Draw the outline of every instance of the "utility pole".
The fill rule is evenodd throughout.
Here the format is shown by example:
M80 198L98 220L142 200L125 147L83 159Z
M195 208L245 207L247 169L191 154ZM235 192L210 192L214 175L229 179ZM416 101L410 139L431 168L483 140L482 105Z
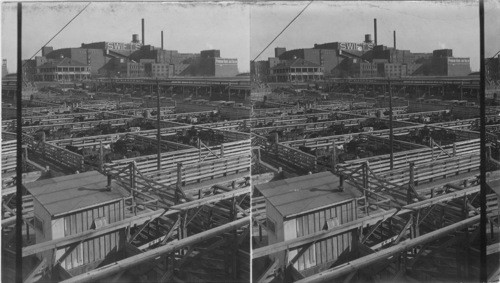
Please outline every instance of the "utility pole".
M161 170L161 144L160 125L160 117L161 119L160 110L160 88L158 78L156 79L157 91L157 155L158 153L157 162L157 169L158 171Z
M16 93L16 112L17 116L16 125L16 133L17 137L16 148L17 153L16 160L16 172L17 176L16 181L16 217L15 234L17 239L15 247L15 271L16 269L15 278L15 282L23 282L23 271L22 242L23 208L22 203L23 187L22 183L23 179L22 174L22 109L22 80L23 82L22 70L22 3L18 2L17 5L17 70Z
M394 152L393 147L393 117L392 98L392 91L390 79L388 79L389 97L389 117L390 137L390 168L392 171L393 167Z

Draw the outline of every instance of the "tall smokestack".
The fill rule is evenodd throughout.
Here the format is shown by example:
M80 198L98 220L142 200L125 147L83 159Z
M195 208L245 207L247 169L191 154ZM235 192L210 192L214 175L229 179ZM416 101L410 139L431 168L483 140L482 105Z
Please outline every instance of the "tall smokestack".
M377 45L377 20L375 17L374 22L374 44Z
M396 49L396 31L393 31L393 35L394 45L394 49Z
M163 31L161 31L161 50L165 49L164 48L164 42Z
M146 44L145 43L145 31L144 18L142 18L142 45Z

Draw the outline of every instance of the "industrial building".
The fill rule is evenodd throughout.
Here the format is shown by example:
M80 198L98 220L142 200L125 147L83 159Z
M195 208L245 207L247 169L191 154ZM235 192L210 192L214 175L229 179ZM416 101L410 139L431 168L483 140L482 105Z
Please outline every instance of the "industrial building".
M276 82L302 82L319 80L323 80L323 68L319 65L303 59L299 58L298 59L290 60L283 61L274 67L270 68L269 81Z
M37 68L37 73L35 79L38 81L68 81L85 80L90 78L91 74L91 67L85 64L69 58L62 58L49 61L38 67Z
M237 63L238 63L236 58L220 58L220 50L205 50L200 52L200 57L193 60L193 62L184 70L181 73L182 76L204 76L227 77L232 77L238 75L238 68Z
M396 31L393 32L394 42L392 48L376 42L376 18L374 24L375 41L373 41L370 34L366 34L364 42L333 42L316 44L311 48L304 48L288 50L284 47L275 47L275 57L267 59L267 65L260 63L258 70L255 66L251 69L255 72L259 70L259 79L266 72L265 67L269 69L267 78L262 78L262 82L275 82L276 78L271 71L276 62L291 61L297 59L302 59L322 67L325 78L343 78L352 77L356 78L383 77L426 76L465 76L471 73L469 58L453 57L452 49L436 50L431 53L413 53L409 50L403 50L397 49L396 40ZM313 81L318 79L313 77Z
M61 78L57 75L46 75L47 69L43 68L45 73L41 74L43 65L53 61L58 63L64 58L86 65L91 77L99 77L137 78L142 77L167 78L175 76L202 76L231 77L239 74L237 58L222 58L219 50L206 50L199 53L181 53L176 50L165 50L163 44L163 31L161 35L161 48L145 44L144 37L144 19L142 25L143 34L140 42L138 34L133 34L131 42L112 42L106 41L86 43L82 43L80 47L70 47L58 49L48 46L42 47L42 56L38 56L31 60L26 60L23 66L23 72L25 79L29 81L42 80L79 80L90 76L79 74L72 76L61 74Z

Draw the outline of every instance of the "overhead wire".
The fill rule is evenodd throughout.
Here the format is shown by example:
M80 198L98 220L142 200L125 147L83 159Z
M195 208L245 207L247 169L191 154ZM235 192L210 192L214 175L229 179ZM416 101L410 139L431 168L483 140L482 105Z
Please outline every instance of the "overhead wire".
M251 61L253 62L266 50L291 24L303 13L314 0L311 0L293 19L288 23L274 39Z
M89 3L81 10L68 22L53 36L39 49L27 60L25 62L23 65L24 68L24 66L28 61L32 59L45 47L58 35L73 21L91 4L91 2L87 2Z

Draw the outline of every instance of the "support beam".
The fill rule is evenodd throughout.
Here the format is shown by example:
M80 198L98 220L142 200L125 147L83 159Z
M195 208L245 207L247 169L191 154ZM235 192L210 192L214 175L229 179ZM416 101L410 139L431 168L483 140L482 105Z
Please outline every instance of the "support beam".
M139 264L156 258L162 255L171 253L183 248L203 241L250 224L250 217L246 217L197 234L168 244L164 246L121 260L71 278L62 282L67 283L74 282L72 283L81 282L96 282L97 280L105 278L111 275Z
M415 246L424 244L430 242L450 233L477 223L480 219L480 216L478 215L448 226L429 233L414 239L410 239L402 242L394 246L357 259L325 271L306 278L302 280L296 281L298 283L313 282L332 282L333 279L349 274L379 261L398 254Z

